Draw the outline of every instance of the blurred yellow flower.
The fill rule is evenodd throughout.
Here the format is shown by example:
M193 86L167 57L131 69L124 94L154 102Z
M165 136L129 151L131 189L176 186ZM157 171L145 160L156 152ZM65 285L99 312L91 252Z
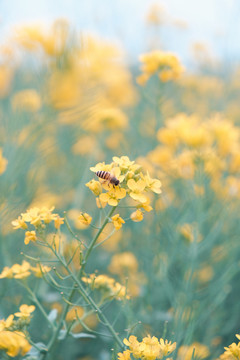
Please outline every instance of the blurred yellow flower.
M20 312L16 312L14 315L17 317L24 318L28 318L33 311L35 310L35 306L33 305L29 306L25 304L24 304L20 306Z
M10 314L6 320L2 319L0 321L0 332L9 328L13 323L14 316L12 313L11 316Z
M127 293L126 287L120 284L114 279L106 275L100 275L96 276L95 274L91 274L87 279L87 277L83 277L82 279L85 283L90 284L93 289L97 289L100 290L104 298L110 298L114 297L118 300L128 299L129 297Z
M39 95L36 90L32 89L26 89L28 90L23 90L17 93L13 96L11 101L13 110L27 111L32 112L37 112L41 107L41 99Z
M178 79L181 75L183 73L184 69L179 60L177 56L171 53L165 52L158 50L146 54L140 55L140 60L142 63L141 69L143 74L137 79L140 85L144 85L144 84L153 74L157 73L161 81L166 82L172 80Z
M120 352L116 355L118 355L118 360L131 360L131 355L130 357L131 352L129 350L125 350L125 351L122 352L124 353L120 353Z
M10 357L16 357L20 353L23 357L31 348L31 346L27 340L24 333L19 331L9 332L11 331L1 331L0 334L0 350L2 350L6 352Z
M194 352L194 356L199 359L203 359L207 358L210 354L208 347L204 345L197 342L194 343L188 346L186 345L182 345L178 350L178 359L181 360L191 360L192 358L193 350Z
M29 244L30 241L34 242L38 241L37 240L36 232L34 231L28 231L25 233L25 237L24 242L26 245Z
M4 173L6 169L8 163L7 159L3 157L2 153L2 149L0 147L0 175Z
M132 221L137 222L139 222L143 220L143 214L141 210L139 209L137 210L130 215L132 216L130 216Z
M81 214L78 218L78 219L82 224L87 225L87 226L91 224L92 218L89 214L85 213L81 213Z
M26 230L28 227L24 220L23 220L21 216L19 216L18 219L17 219L13 221L12 222L13 227L14 229L18 229L21 228Z
M48 272L51 271L51 267L44 265L41 264L40 266L39 264L35 267L31 267L31 269L35 276L39 278L43 277L43 274Z
M122 252L124 253L114 254L111 260L111 262L108 268L111 273L117 274L120 276L128 276L130 272L131 273L136 273L138 270L138 263L137 259L133 253L131 252Z

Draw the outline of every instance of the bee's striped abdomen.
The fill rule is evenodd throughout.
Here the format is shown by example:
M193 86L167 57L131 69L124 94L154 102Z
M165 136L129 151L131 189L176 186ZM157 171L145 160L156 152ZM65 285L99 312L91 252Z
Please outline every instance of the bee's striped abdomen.
M97 171L95 174L100 178L104 179L105 180L109 180L110 182L111 178L111 174L109 172L103 171Z
M94 173L99 177L99 178L104 179L104 180L109 182L110 183L114 186L118 186L119 184L119 180L113 175L109 172L105 171L98 171Z

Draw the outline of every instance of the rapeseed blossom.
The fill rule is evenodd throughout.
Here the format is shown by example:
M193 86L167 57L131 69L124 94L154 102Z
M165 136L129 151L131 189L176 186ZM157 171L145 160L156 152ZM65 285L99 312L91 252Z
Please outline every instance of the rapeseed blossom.
M62 224L64 223L64 219L57 214L53 213L54 207L49 208L45 207L40 208L36 207L29 209L26 213L22 213L17 219L12 221L12 225L15 230L20 228L26 230L25 237L24 241L26 245L29 244L30 241L35 242L38 240L38 235L37 233L39 229L45 228L47 224L53 222L56 229L59 229ZM36 230L30 230L29 227L31 224Z
M31 319L31 313L35 310L35 306L31 305L29 306L25 304L20 306L20 312L17 312L8 316L7 320L1 319L0 322L0 350L4 351L9 356L13 358L21 354L23 357L31 348L31 346L26 338L26 328L29 324ZM25 328L24 333L21 329ZM19 319L14 319L15 316Z
M100 181L92 180L85 185L93 192L95 196L99 196L98 205L99 207L101 202L104 207L106 203L111 206L117 206L121 200L128 196L136 201L136 209L138 206L147 211L153 210L152 209L149 198L147 195L148 192L153 192L159 194L161 193L161 182L157 179L152 179L147 171L146 175L142 170L142 166L132 161L126 156L119 157L113 156L113 162L109 164L99 163L95 166L89 169L94 172L101 171L110 173L118 179L120 184L118 186L114 186L103 179L98 179ZM137 214L139 220L141 211L140 209ZM101 192L105 190L108 192Z
M82 279L85 283L90 284L91 287L100 291L104 299L105 298L115 298L118 300L128 299L127 291L126 287L120 284L114 279L106 275L100 275L96 276L95 274L91 274L87 279L87 277L83 277Z
M35 306L32 305L30 306L23 304L22 306L21 304L19 311L20 309L20 312L16 312L14 315L17 317L22 318L26 318L30 317L30 314L35 310Z
M152 337L149 335L143 338L140 343L135 336L131 335L128 340L124 338L123 343L130 348L123 353L118 353L118 360L126 359L131 358L129 354L132 354L134 358L145 360L152 360L161 359L166 356L170 355L176 348L176 343L172 343L162 339L158 339L154 336Z
M125 222L120 216L121 215L117 214L113 216L112 215L112 219L111 217L114 226L116 230L119 230Z
M236 344L237 343L233 343L227 347L224 347L225 351L224 353L220 355L219 360L240 360L240 341ZM237 339L240 340L240 335L238 334L236 334Z
M87 225L87 226L91 224L92 218L89 214L85 213L82 213L78 218L78 219L82 224Z
M45 272L49 272L51 269L50 267L41 265L41 269L39 264L37 267L32 267L29 262L28 262L24 260L21 264L14 264L11 268L7 267L4 267L1 274L0 275L0 279L5 278L25 279L26 278L33 274L37 277L41 277Z
M157 50L140 56L140 60L142 63L141 69L142 73L137 79L137 80L140 85L144 85L149 79L149 78L155 74L157 74L159 78L162 82L166 82L177 79L180 77L184 70L184 69L179 60L177 56L172 53Z

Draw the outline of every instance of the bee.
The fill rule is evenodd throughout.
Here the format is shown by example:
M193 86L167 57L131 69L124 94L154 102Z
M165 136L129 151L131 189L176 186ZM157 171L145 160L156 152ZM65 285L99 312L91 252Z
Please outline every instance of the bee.
M109 172L103 171L98 171L94 173L100 178L103 179L109 183L113 185L113 187L117 186L119 185L119 181L114 175Z

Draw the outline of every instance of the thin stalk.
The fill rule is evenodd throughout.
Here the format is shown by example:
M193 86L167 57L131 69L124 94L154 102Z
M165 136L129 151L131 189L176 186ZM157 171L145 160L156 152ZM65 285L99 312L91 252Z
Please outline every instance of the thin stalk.
M78 286L77 289L74 284L70 293L68 297L68 302L65 302L65 306L61 315L58 325L55 329L52 337L47 347L48 349L47 353L43 354L41 358L43 360L51 351L57 339L70 306L72 298L73 298L76 291L78 290L87 303L92 305L92 306L102 318L106 324L109 330L121 348L123 347L121 339L118 336L111 325L108 321L105 316L95 303L93 299L88 295L82 285L78 279L81 277L87 261L93 249L96 242L107 224L109 219L115 211L116 206L111 208L102 225L93 239L90 244L86 251L86 253L84 257L84 261L80 270L77 276L72 273L67 265L54 249L48 244L48 246L60 262L68 272L71 276L74 281ZM67 227L72 235L76 238L75 234L72 231L70 227L68 222L66 221ZM66 220L66 215L64 219Z
M28 291L32 298L34 302L37 306L41 312L44 317L52 328L55 329L55 328L54 324L50 321L47 314L41 304L32 290L26 285L20 284L24 286L27 291Z
M87 250L84 259L84 265L87 261L88 257L89 257L92 250L97 240L102 232L104 228L107 224L109 219L112 215L114 212L116 208L116 206L114 207L112 207L105 219L101 227L98 231L95 237L94 237Z
M76 275L73 273L71 271L68 267L63 261L62 264L71 276L74 281L77 284L78 288L74 287L74 293L77 289L78 290L86 302L90 304L92 306L99 316L104 322L106 326L120 347L123 348L123 346L122 342L120 338L102 311L95 302L87 293ZM58 254L55 255L58 257Z

